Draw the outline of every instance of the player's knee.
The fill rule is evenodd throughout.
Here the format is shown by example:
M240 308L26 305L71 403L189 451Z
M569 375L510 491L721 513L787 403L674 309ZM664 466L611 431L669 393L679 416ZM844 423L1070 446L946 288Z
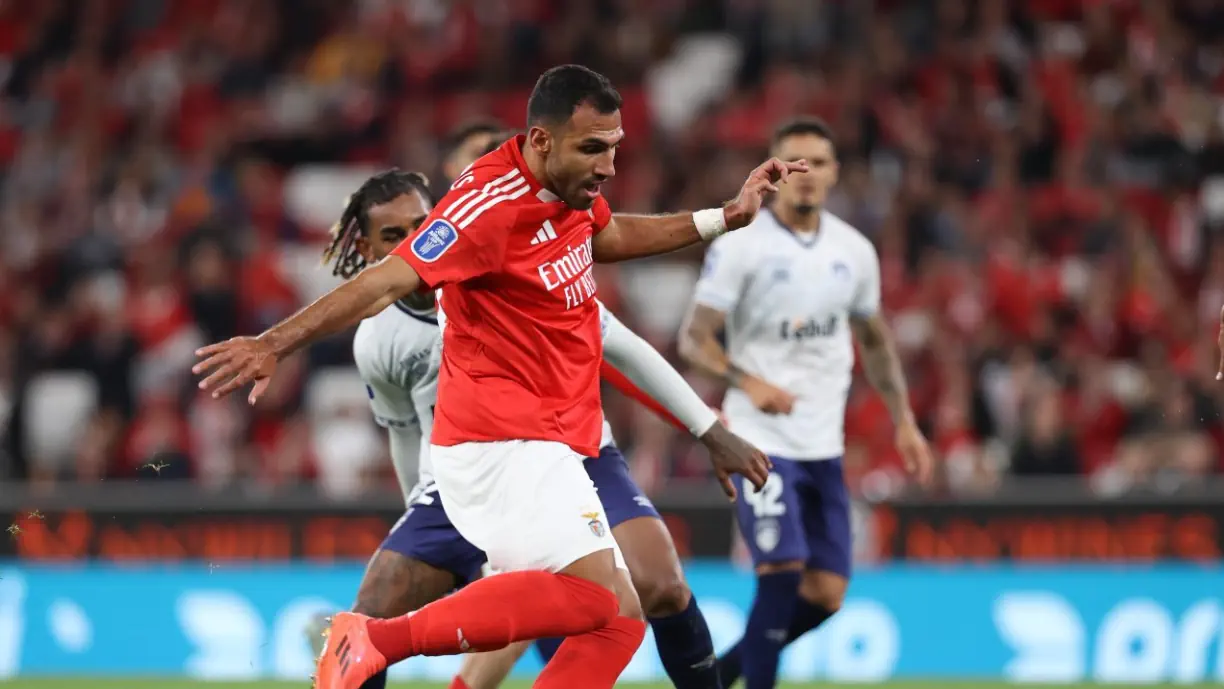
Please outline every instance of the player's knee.
M819 571L809 571L804 573L800 582L799 595L806 602L823 608L830 613L835 613L840 610L844 601L848 586L848 580L840 575L829 572Z
M758 577L787 572L801 572L804 568L804 563L799 560L792 561L762 563L755 566L755 571Z
M688 607L692 594L681 572L672 571L648 577L638 582L638 592L642 607L647 617L667 617L681 613Z
M614 589L618 602L618 616L640 620L644 620L643 603L626 570L617 570L617 582Z
M579 626L588 632L605 627L619 614L624 606L622 601L623 597L619 592L595 582L571 575L561 574L561 579L569 589L571 609L576 620L580 621ZM637 596L633 596L634 604Z

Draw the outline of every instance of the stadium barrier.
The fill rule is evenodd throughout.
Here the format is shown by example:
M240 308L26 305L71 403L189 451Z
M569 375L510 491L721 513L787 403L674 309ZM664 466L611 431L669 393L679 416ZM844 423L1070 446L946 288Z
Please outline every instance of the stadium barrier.
M897 566L868 569L857 574L844 608L829 624L797 642L785 653L782 674L791 680L874 681L895 678L993 678L1020 681L1182 682L1224 680L1224 575L1218 567L1166 565L1137 568L1094 566ZM312 614L349 603L362 570L358 565L29 565L0 565L0 678L16 675L159 675L214 679L305 678L313 665L302 630ZM724 564L698 563L689 566L690 581L708 619L718 649L727 648L741 632L753 587L752 575ZM458 666L457 657L415 658L392 670L399 678L448 679ZM626 672L626 680L652 680L664 677L650 636ZM539 668L538 658L529 653L515 672L528 675Z
M365 560L403 512L402 497L390 493L353 502L326 501L313 492L272 494L202 493L189 486L150 482L64 487L47 496L10 485L0 485L0 524L13 524L21 531L19 538L0 538L0 557L37 561L96 559L105 561L176 560L285 562L305 559L314 562ZM855 506L856 559L863 562L1064 561L1216 561L1224 555L1224 482L1203 482L1170 494L1136 493L1105 499L1086 491L1077 481L1011 483L1004 491L976 500L903 499ZM733 514L718 489L703 483L688 487L672 487L656 501L684 557L725 558L733 551L736 538Z

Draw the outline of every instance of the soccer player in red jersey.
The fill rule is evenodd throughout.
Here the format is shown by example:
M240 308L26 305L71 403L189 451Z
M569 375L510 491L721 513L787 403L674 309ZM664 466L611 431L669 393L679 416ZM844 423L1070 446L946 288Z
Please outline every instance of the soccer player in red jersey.
M419 288L441 289L441 307L447 318L431 448L436 480L455 526L463 536L488 554L491 566L500 572L404 617L376 621L351 612L336 615L316 678L320 689L354 689L388 664L414 655L439 655L499 649L514 641L555 636L568 637L534 684L543 689L612 687L644 636L645 626L599 500L580 462L598 451L601 423L598 378L601 358L600 329L591 265L669 252L747 225L777 181L807 166L772 159L752 171L737 197L722 208L674 215L613 217L599 186L614 175L615 150L622 137L619 95L605 78L583 67L569 65L551 69L539 79L528 103L528 131L477 162L457 180L420 229L388 257L258 337L234 339L201 349L196 372L212 371L199 385L220 397L254 381L251 402L267 389L278 360L317 338L338 332ZM719 476L741 472L759 489L768 473L768 463L755 456L749 464L718 467Z

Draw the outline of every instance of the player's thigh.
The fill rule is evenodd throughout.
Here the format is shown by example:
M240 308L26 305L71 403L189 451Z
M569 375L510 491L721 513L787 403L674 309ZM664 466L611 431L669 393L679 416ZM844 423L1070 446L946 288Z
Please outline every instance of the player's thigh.
M466 443L454 447L431 447L437 481L454 525L467 540L487 554L490 566L497 571L538 570L569 573L575 566L585 577L612 589L616 580L615 570L621 559L608 525L608 519L590 478L583 469L581 457L561 443L537 441L511 441L487 443Z
M452 573L396 552L381 549L375 553L368 566L359 588L353 611L378 618L396 617L418 609L446 595L456 587L458 578Z
M457 587L480 577L485 558L483 552L461 537L451 522L437 492L423 489L414 493L408 509L392 528L370 563L359 590L357 611L376 616L395 616L418 608L442 597Z
M844 587L837 584L837 578L848 582L852 567L852 532L849 494L845 484L841 458L799 463L796 487L802 509L803 528L806 535L808 555L805 564L807 570L827 573L832 576L812 577L813 581L825 581L829 590L834 593L840 586L844 596Z
M742 536L750 552L754 565L758 568L800 568L809 556L801 503L797 485L800 474L795 461L774 456L772 469L766 482L759 492L746 480L740 477L736 502L736 520Z

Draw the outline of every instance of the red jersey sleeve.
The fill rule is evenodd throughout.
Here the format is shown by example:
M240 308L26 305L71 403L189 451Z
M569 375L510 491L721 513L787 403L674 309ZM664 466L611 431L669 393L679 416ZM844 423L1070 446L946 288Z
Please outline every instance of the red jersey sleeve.
M596 198L591 210L592 217L594 222L595 233L601 231L610 223L612 216L612 212L610 206L604 196L601 195Z
M496 204L502 207L466 208L463 199L452 193L446 195L417 231L402 242L392 253L402 258L410 264L429 288L433 289L479 277L502 266L507 238L514 224L517 211L509 204Z

